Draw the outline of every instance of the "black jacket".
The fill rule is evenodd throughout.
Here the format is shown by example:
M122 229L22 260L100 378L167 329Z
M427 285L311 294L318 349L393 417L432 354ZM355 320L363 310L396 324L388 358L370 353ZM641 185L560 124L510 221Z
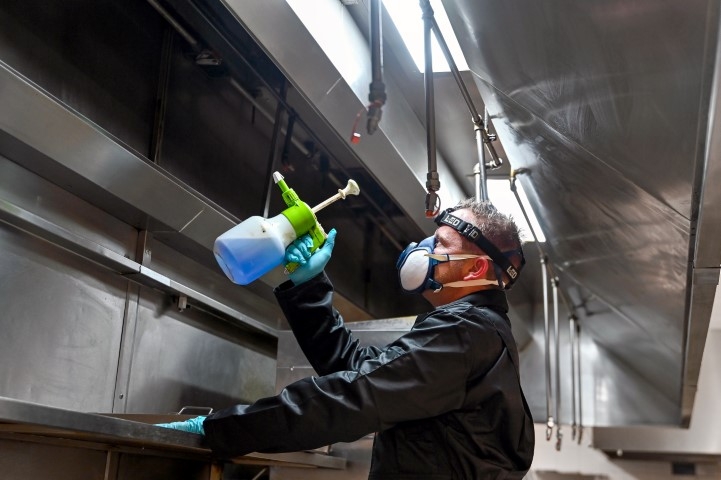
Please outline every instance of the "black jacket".
M505 294L497 289L478 292L418 317L411 331L385 347L360 347L332 305L332 285L323 274L299 286L290 288L285 284L275 290L277 298L303 351L320 377L310 377L291 384L277 396L262 399L250 406L235 406L210 415L204 423L207 441L217 454L225 456L242 455L253 451L278 452L311 449L338 442L349 442L377 431L369 479L521 479L530 467L534 446L534 426L519 381L517 351L508 320Z

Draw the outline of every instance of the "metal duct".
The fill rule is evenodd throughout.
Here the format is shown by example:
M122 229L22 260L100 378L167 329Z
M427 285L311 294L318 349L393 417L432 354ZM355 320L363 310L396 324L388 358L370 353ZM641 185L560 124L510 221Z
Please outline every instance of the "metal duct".
M623 394L613 395L595 417L596 425L633 423L664 424L688 423L713 299L719 275L721 214L710 202L719 200L709 186L719 184L717 98L719 3L707 1L680 4L670 1L605 1L592 4L527 0L469 2L446 0L445 5L467 60L513 167L530 169L521 179L549 243L550 258L575 291L574 303L581 308L584 330L631 380L631 385L600 363L593 367L596 378L617 388L649 390L648 402L660 397L674 405L649 415L646 401L635 405Z

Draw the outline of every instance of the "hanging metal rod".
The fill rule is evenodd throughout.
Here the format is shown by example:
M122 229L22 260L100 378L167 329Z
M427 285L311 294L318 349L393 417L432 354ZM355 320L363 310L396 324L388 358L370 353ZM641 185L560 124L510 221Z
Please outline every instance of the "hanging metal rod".
M580 361L580 351L578 351L578 334L580 330L580 325L575 314L575 308L570 304L563 291L559 289L559 277L555 274L546 254L542 248L516 187L517 175L527 173L531 170L523 168L512 170L510 177L510 186L533 237L541 260L543 271L544 311L544 322L546 357L546 367L547 377L546 381L547 401L547 424L546 439L550 440L554 423L557 427L557 438L556 449L560 451L562 439L560 416L560 341L557 306L559 293L569 314L569 321L576 334L570 337L577 342L570 345L572 354L572 371L575 372L572 384L573 431L575 437L576 421L576 401L581 412ZM554 410L555 420L551 413L552 396L551 391L550 346L547 303L547 283L549 274L554 289L555 365L556 389L555 393L556 399ZM579 375L577 383L575 374ZM576 388L578 388L578 395L576 398ZM574 359L574 348L577 354Z
M382 107L385 103L386 99L385 85L383 81L382 29L381 15L382 13L381 4L381 0L371 0L370 8L371 40L371 56L372 80L369 86L369 104L367 116L367 132L371 135L377 130L382 114Z
M426 105L426 118L428 161L426 208L426 216L432 216L439 208L439 200L436 193L440 188L435 151L436 146L435 137L435 116L433 86L433 68L431 44L431 34L435 35L463 98L469 110L474 127L479 161L480 184L477 188L476 197L482 200L488 200L486 174L486 168L499 168L503 162L491 143L497 137L488 132L487 115L482 118L475 106L447 44L437 23L429 0L420 0L420 5L423 13L425 62L424 81ZM492 159L487 163L485 155L486 149Z
M547 258L543 255L541 259L543 298L544 324L544 348L545 368L546 406L546 441L551 439L553 428L555 424L552 408L553 401L552 392L551 357L550 340L549 310L548 305L548 277Z
M577 318L573 313L569 318L569 337L571 361L571 371L572 409L572 440L576 439L577 429L577 416L578 400L580 396L580 392L577 389L576 375L577 353L576 347L577 339L576 331L577 325Z
M530 172L530 170L525 168L511 170L510 179L510 187L515 197L523 215L528 225L539 253L540 258L546 257L546 255L542 247L534 230L528 215L517 191L516 184L517 176L520 174L526 174ZM564 304L568 312L574 312L575 308L568 300L561 290L560 297ZM555 272L552 265L549 262L549 274L550 278L558 278L558 276Z
M490 168L497 168L501 166L503 162L498 155L491 142L496 140L496 135L489 133L488 124L487 110L484 109L484 114L483 118L479 114L464 82L450 50L437 23L429 0L421 0L421 6L424 12L424 21L427 17L430 23L430 27L438 43L470 113L474 126L478 128L481 132L482 142L488 150L491 157ZM428 66L426 63L426 71L428 71ZM432 61L431 63L431 72L432 70Z
M423 11L424 31L424 45L425 69L424 73L425 111L427 139L428 170L426 184L427 193L425 203L425 216L430 218L436 215L440 209L440 199L436 193L440 188L439 176L437 171L434 92L431 39L434 16L429 0L421 0L421 6Z
M559 322L558 301L559 281L558 277L551 278L553 294L554 318L554 328L555 338L554 342L555 364L555 406L554 413L557 425L556 430L556 437L557 441L555 447L557 451L561 451L562 438L560 417L561 405L560 370L560 333Z

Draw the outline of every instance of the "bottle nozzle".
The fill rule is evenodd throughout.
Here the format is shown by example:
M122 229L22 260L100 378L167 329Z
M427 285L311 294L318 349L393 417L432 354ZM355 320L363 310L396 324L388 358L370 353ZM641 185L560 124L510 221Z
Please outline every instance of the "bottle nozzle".
M344 189L339 189L338 193L324 201L312 208L313 213L316 213L320 210L326 207L336 201L340 199L345 199L347 195L358 195L360 191L358 184L353 180L349 178L347 185Z

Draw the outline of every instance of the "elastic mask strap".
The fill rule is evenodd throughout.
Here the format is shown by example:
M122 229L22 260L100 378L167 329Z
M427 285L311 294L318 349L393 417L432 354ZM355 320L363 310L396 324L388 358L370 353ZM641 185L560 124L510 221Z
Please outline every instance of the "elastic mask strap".
M501 267L494 263L493 266L499 288L503 289L505 288L505 284L502 280L502 271Z
M485 279L480 279L476 280L463 280L446 283L441 286L444 287L448 287L457 288L469 286L497 285L500 284L500 288L503 289L503 282L499 280L500 281Z
M501 289L503 288L503 282L499 280L499 281L485 279L469 280L462 280L441 284L433 279L429 279L436 285L430 287L436 292L440 291L443 287L453 287L455 288L469 286L500 285ZM433 263L433 267L439 263L442 263L457 260L464 260L476 258L480 258L492 260L488 255L468 254L425 254ZM500 277L497 271L497 277L500 278ZM495 264L494 262L494 268L497 268Z
M482 234L480 230L474 225L455 216L451 213L455 209L447 209L436 217L435 222L439 226L443 225L448 226L459 232L461 235L470 240L488 254L496 265L500 266L503 272L507 274L510 279L507 289L511 287L519 275L519 270L515 268L502 252ZM497 274L499 283L502 286L501 276Z

